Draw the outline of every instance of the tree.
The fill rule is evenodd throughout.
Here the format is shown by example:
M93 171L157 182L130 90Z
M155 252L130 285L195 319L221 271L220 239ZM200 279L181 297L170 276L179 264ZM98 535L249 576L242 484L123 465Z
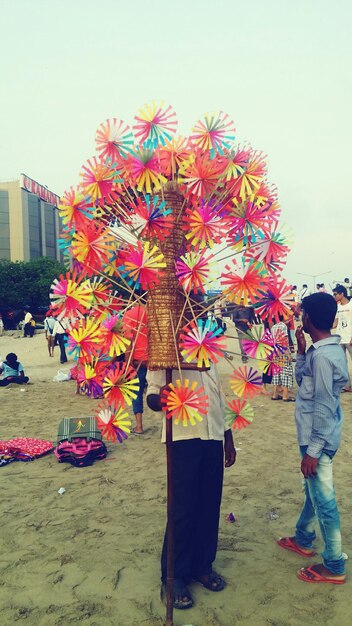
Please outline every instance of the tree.
M32 307L45 306L49 306L49 297L50 287L54 279L61 274L67 272L65 266L57 261L46 257L43 257L29 262L0 260L0 291L1 297L0 304L1 308L11 308L15 309L27 306Z

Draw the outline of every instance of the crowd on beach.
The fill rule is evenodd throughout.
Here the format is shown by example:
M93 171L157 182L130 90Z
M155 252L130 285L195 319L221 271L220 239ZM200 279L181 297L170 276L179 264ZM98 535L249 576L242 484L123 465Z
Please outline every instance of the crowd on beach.
M294 402L298 444L301 455L301 471L305 480L305 501L293 535L280 538L277 545L304 558L315 556L315 521L319 522L324 543L323 562L299 569L297 576L304 582L343 584L346 579L344 554L342 550L339 515L333 483L333 460L340 444L343 417L340 404L340 393L352 391L347 359L352 360L352 305L350 280L346 279L334 287L330 295L320 283L315 293L310 293L305 283L299 292L295 286L292 292L292 316L288 321L282 317L266 324L273 337L278 333L287 337L287 349L282 356L281 372L271 377L263 374L263 392L268 393L268 384L272 385L271 397L272 401ZM226 585L224 578L212 567L216 556L223 475L223 468L230 468L237 459L232 430L224 423L225 400L215 365L204 371L187 371L187 378L204 388L208 401L208 408L203 420L187 430L181 424L173 424L174 522L175 528L173 600L175 609L188 609L194 604L189 585L196 581L214 593L221 591ZM145 308L140 303L125 314L124 325L126 335L131 341L127 356L136 369L140 384L139 392L133 402L135 425L132 431L136 436L144 436L143 407L145 389L147 405L154 411L161 411L163 394L167 388L164 370L148 371L147 321ZM237 331L239 353L244 364L249 360L242 344L247 332L260 321L253 307L240 303L235 306L225 300L217 300L210 314L226 335L228 320L232 320ZM56 344L59 348L60 363L67 362L66 335L69 319L56 320L49 310L43 322L49 357L53 357ZM29 380L16 354L10 353L0 365L0 386L25 385ZM161 560L162 590L166 591L168 539L166 531ZM24 316L23 332L25 338L32 338L35 328L28 309ZM293 395L294 375L298 386L297 397ZM308 349L305 336L309 336L312 343ZM165 441L165 421L161 441ZM179 375L175 372L174 383Z

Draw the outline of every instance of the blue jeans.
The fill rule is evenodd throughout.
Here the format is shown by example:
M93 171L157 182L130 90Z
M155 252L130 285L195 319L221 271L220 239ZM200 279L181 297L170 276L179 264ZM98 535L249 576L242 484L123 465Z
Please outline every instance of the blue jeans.
M296 526L295 541L304 548L311 548L316 537L314 526L317 518L319 523L324 543L324 549L322 553L324 566L335 575L343 574L345 570L345 561L342 555L339 511L337 506L333 481L333 462L331 456L323 451L318 463L316 477L303 479L303 483L305 494L305 502ZM300 446L302 458L306 452L307 446Z
M132 404L134 415L138 413L143 413L143 394L146 384L147 367L141 365L138 370L137 374L139 381L139 390L136 399L132 401Z

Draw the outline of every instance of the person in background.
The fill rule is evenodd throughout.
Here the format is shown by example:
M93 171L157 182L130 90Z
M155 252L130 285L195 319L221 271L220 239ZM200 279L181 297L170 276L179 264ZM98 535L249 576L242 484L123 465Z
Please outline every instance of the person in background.
M129 362L130 358L133 366L136 370L139 381L139 389L136 399L132 400L132 406L137 426L130 431L137 435L141 435L144 433L143 426L143 395L146 384L147 367L148 357L147 330L147 315L145 307L141 305L136 305L124 313L123 320L124 336L132 342L127 349L125 355L125 362Z
M308 285L307 284L303 284L299 294L299 301L302 302L303 298L309 295Z
M293 387L293 374L292 357L290 353L288 328L282 315L279 316L280 321L272 326L271 333L275 340L277 335L283 333L287 339L288 347L286 351L277 359L282 369L279 373L273 375L272 379L273 391L272 400L282 400L285 402L294 402L295 400L291 394Z
M240 305L237 305L232 312L232 319L235 325L237 332L240 349L242 357L241 358L242 362L245 363L248 361L248 357L243 347L243 340L245 337L245 333L257 322L254 309L252 306L245 306L242 298Z
M45 336L47 342L49 357L54 357L54 346L55 342L54 337L54 328L56 321L51 312L47 311L44 322Z
M310 558L316 555L313 545L316 537L314 527L317 519L320 525L324 546L322 554L323 562L300 569L297 573L298 578L308 583L321 583L342 584L346 581L345 570L345 558L342 552L339 511L337 506L333 478L333 459L340 445L343 416L340 404L340 393L348 377L346 362L338 337L331 335L331 329L336 315L337 305L332 296L324 293L316 293L305 298L302 303L303 314L302 319L303 327L298 328L296 332L298 350L296 368L296 380L299 387L295 408L295 416L298 442L302 458L301 471L304 477L305 502L296 526L295 536L281 537L278 541L279 547L296 553L305 558ZM310 334L312 344L307 351L304 333Z
M28 309L25 309L24 312L25 316L24 317L24 337L33 337L35 328L35 323L33 326L32 321L34 322L32 315Z
M4 387L13 384L18 384L20 385L28 383L29 379L24 373L23 365L17 360L17 355L13 353L8 353L5 361L1 363L0 368L0 386Z
M338 335L340 335L340 344L344 352L347 360L347 352L352 361L352 300L348 300L346 288L342 285L337 285L333 291L333 296L337 304L337 315L334 321L333 327ZM350 375L348 373L348 384L343 389L344 392L350 392L352 391Z
M2 317L2 315L0 312L0 336L4 335L3 334L4 329L4 325Z
M56 320L53 330L53 339L57 338L58 343L60 348L60 363L62 364L67 362L67 358L65 346L66 344L66 333L68 326L68 322L67 318L62 318L61 320L57 319Z

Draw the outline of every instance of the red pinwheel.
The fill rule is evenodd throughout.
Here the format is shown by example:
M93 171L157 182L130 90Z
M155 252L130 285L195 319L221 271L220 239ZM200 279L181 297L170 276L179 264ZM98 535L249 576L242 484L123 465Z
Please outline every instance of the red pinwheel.
M191 384L187 378L182 384L180 380L176 380L176 387L172 382L169 385L170 390L165 390L161 398L162 407L168 419L174 418L177 425L181 420L184 427L189 423L194 426L198 422L202 421L202 415L206 415L208 407L208 399L204 392L204 387L197 388L198 384L195 380Z
M274 276L271 276L266 286L266 290L262 290L262 297L256 302L255 306L258 313L263 320L270 319L275 319L278 323L280 320L280 316L286 318L292 315L292 307L294 303L292 292L292 286L288 285L284 279L281 279Z
M191 251L180 257L180 259L176 261L176 275L186 292L192 291L196 294L198 291L205 294L205 285L210 279L210 273L212 269L211 262L213 259L213 255L208 253L204 250L197 252Z
M245 257L255 259L261 263L270 273L275 274L279 271L281 271L286 262L286 257L289 250L286 238L284 234L282 234L270 228L258 233L258 238L254 246L247 249L245 253Z
M187 194L204 199L211 195L216 189L223 174L227 162L225 158L221 157L211 158L210 152L206 152L198 151L182 164L179 173L179 182L185 186Z
M254 413L252 406L247 402L243 400L239 399L235 399L229 403L225 410L225 421L228 426L233 429L239 429L245 428L252 422Z
M122 181L119 171L111 159L106 159L94 157L83 164L80 174L82 180L80 187L86 195L87 194L94 202L108 199L116 199L119 186Z
M137 236L143 237L144 239L155 238L159 240L163 240L170 235L174 222L171 209L167 207L165 201L160 201L157 196L151 198L148 193L144 199L138 198L137 202L134 206L134 211L131 217L130 221Z
M214 322L210 320L198 320L197 323L193 322L183 328L180 338L180 342L181 354L186 362L197 360L198 368L204 364L206 367L210 367L210 360L216 363L219 356L223 356L226 347L222 329Z
M127 363L117 363L107 374L103 382L103 387L104 395L110 402L114 402L123 406L127 405L130 406L133 400L137 397L137 393L139 389L139 382L136 371L131 367L127 367Z
M125 158L133 146L133 135L129 126L122 121L115 118L111 119L108 119L99 126L96 133L96 142L97 150L102 158L105 159L109 158L114 162L119 163L121 157Z
M183 219L184 224L182 229L186 231L186 239L190 240L191 245L195 247L199 246L201 248L208 246L212 248L215 243L220 243L226 237L227 229L227 223L224 219L224 211L221 206L216 206L209 202L202 200L200 204L193 201L193 207L187 207Z
M243 366L234 371L230 379L230 386L233 392L240 397L247 398L253 397L259 393L261 389L262 385L262 377L256 370L249 366Z
M97 421L97 425L103 436L108 440L121 443L129 437L131 422L127 413L122 406L115 402L113 403L104 403L97 407L95 415Z
M170 141L177 128L177 123L176 114L171 106L164 107L162 102L159 106L154 100L151 104L147 104L139 111L139 115L135 116L136 123L132 126L136 139L142 144L145 142L151 142L155 147L159 144L164 146L167 141Z
M55 316L68 317L72 317L76 316L78 312L84 313L91 308L93 299L91 286L89 281L83 276L78 277L75 273L70 274L68 271L65 276L61 275L55 280L51 286L51 294L50 292L51 307Z
M232 260L233 268L226 264L225 271L221 275L221 279L220 283L223 290L223 294L231 301L238 303L243 299L245 306L249 302L253 302L260 297L263 286L263 271L259 265L255 263L239 264L234 259Z
M86 273L90 276L97 271L102 271L112 258L116 247L115 239L108 229L103 225L97 226L95 222L91 222L80 230L74 233L71 249L73 257L80 263L85 266Z
M71 230L78 230L84 227L93 217L93 206L88 197L84 196L77 187L75 190L72 186L69 190L65 191L63 197L61 198L58 206L59 214L66 229Z
M166 267L163 255L156 246L150 246L149 242L142 243L138 241L136 250L133 246L129 246L124 250L120 252L119 257L120 263L119 270L124 278L130 285L134 285L138 288L141 285L143 289L151 288L159 282L160 268Z
M171 141L167 142L164 146L159 148L159 156L161 167L161 171L163 175L169 178L173 178L182 164L190 157L190 151L188 141L181 137L174 137Z

